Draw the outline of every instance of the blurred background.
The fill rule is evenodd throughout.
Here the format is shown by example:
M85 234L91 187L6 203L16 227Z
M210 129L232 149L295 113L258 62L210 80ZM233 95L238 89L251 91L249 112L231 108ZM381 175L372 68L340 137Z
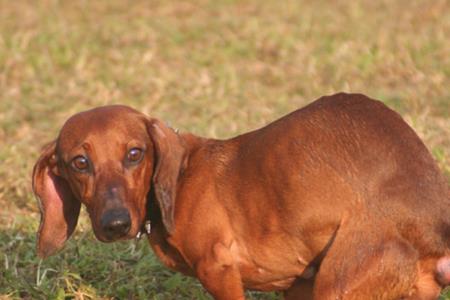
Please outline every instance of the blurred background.
M86 216L82 217L78 231L60 254L42 262L35 256L35 234L39 221L39 212L30 187L31 171L43 145L55 138L64 121L74 113L96 106L115 103L124 103L152 116L162 119L182 130L210 137L227 138L259 127L322 96L340 91L359 92L381 100L401 114L423 139L444 172L450 177L450 2L446 0L316 1L284 0L237 1L233 0L163 1L14 1L0 0L0 299L209 299L197 281L171 272L158 263L146 241L102 244L94 240ZM249 299L278 299L278 295L251 293Z

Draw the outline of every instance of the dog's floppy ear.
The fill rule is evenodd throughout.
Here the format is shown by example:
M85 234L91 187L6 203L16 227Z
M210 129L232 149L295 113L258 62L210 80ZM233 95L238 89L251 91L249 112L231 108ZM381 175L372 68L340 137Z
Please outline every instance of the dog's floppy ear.
M45 147L33 170L33 190L38 199L41 215L41 220L37 235L37 252L39 256L44 258L55 253L62 248L65 242L72 235L77 223L81 204L74 196L67 181L59 175L56 163L56 158L55 154L56 142L54 141Z
M154 169L153 180L153 186L156 198L161 211L163 223L168 233L172 232L174 228L174 219L175 201L178 178L186 158L186 151L181 139L175 131L168 127L160 121L156 119L150 119L147 124L149 134L154 145L156 165Z

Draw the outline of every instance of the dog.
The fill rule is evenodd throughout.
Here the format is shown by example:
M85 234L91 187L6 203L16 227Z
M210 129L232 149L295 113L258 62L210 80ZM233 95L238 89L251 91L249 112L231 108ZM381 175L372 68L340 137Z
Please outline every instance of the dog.
M102 242L132 239L146 232L152 248L161 261L169 268L197 278L215 299L231 300L245 299L244 290L282 291L286 299L436 299L442 288L450 283L450 191L448 183L422 141L400 116L380 102L359 94L338 94L324 97L260 129L225 140L202 138L189 133L179 133L155 118L149 117L129 107L117 105L100 107L76 114L67 120L56 139L45 147L33 170L33 189L40 203L41 221L37 238L37 251L40 257L48 257L62 248L75 229L81 205L85 204L96 236Z

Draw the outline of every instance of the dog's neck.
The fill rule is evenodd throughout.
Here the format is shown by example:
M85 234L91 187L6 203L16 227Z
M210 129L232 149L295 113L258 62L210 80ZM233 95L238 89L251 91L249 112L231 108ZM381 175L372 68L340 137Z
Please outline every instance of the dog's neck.
M169 268L183 273L187 275L193 276L194 274L178 251L176 247L169 242L171 236L166 229L162 220L162 215L154 190L153 183L151 183L151 187L147 196L146 215L141 227L140 232L136 238L138 241L142 235L147 235L148 238L154 252L164 264ZM183 145L186 149L188 162L186 168L189 169L189 161L191 157L197 159L196 154L199 150L214 144L216 140L199 137L189 133L179 133L174 130L182 141ZM184 179L180 178L179 183Z
M161 219L161 215L160 208L158 207L154 192L153 184L151 184L151 188L149 193L147 197L147 202L146 215L141 226L141 228L136 237L136 240L138 240L145 234L149 237L152 231L152 227L158 223L162 223ZM213 139L209 139L197 136L190 133L179 133L178 129L176 129L169 127L182 140L183 145L186 149L188 160L192 153L206 144L217 141ZM167 232L163 233L167 235Z

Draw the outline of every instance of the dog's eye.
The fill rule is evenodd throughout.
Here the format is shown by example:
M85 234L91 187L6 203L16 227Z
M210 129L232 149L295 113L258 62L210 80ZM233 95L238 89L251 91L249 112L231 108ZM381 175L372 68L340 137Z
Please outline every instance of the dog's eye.
M76 156L72 161L72 166L76 171L83 172L87 171L89 167L89 162L87 158L83 156Z
M127 158L129 162L137 163L138 162L142 159L143 155L143 153L142 149L136 148L132 148L128 153Z

